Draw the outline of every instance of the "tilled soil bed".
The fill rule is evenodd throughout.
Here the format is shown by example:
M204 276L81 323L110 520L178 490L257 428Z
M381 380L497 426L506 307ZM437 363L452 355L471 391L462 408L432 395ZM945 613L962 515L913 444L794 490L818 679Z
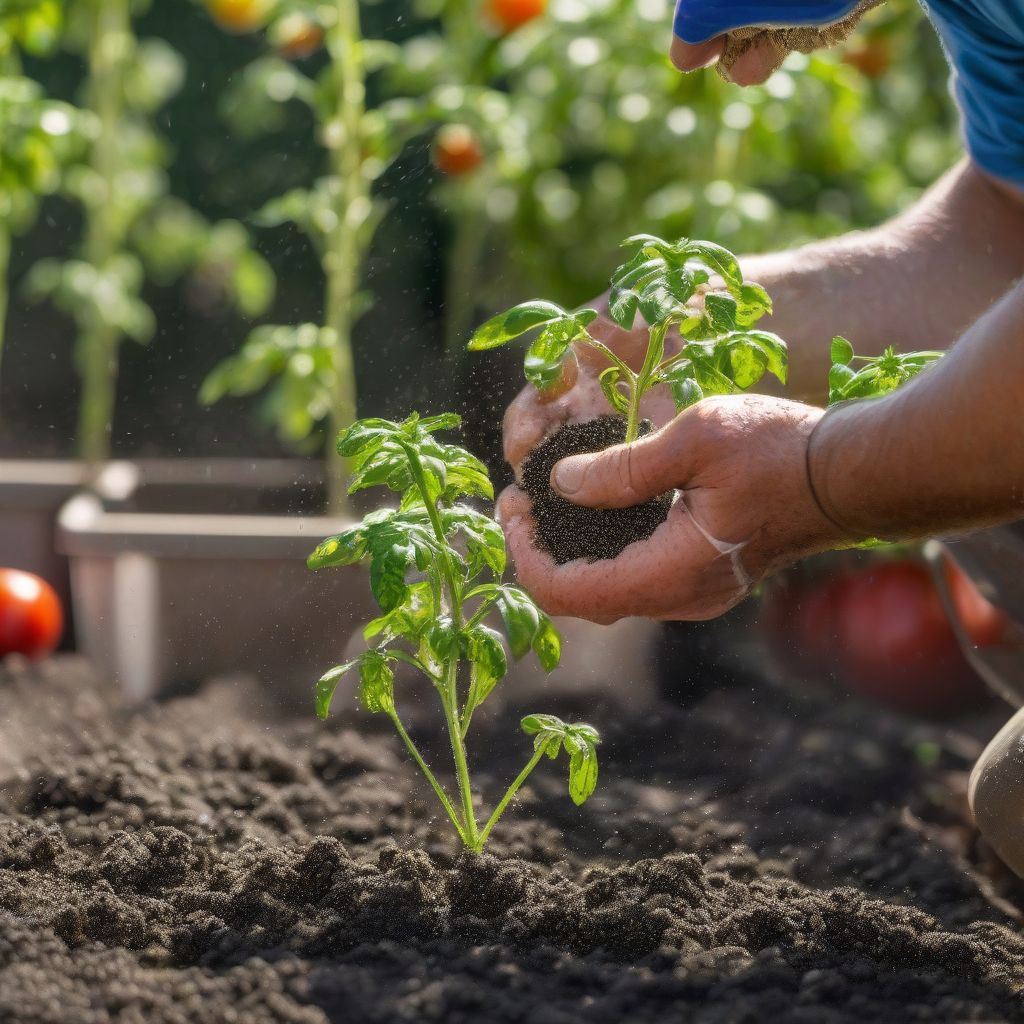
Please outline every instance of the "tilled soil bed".
M11 1024L346 1022L804 1022L1024 1021L1024 943L1017 921L1020 885L994 873L963 818L958 795L977 742L961 731L922 725L828 699L796 702L765 684L717 690L688 708L587 707L586 716L605 733L599 792L580 810L567 799L563 766L546 764L495 832L489 855L458 855L425 787L407 764L392 736L372 719L341 716L330 723L276 721L253 685L223 681L195 695L126 716L80 662L66 658L35 668L9 664L0 677L0 1019ZM509 708L476 735L477 782L491 797L519 766L527 740L506 726L518 709ZM553 699L542 710L582 711Z

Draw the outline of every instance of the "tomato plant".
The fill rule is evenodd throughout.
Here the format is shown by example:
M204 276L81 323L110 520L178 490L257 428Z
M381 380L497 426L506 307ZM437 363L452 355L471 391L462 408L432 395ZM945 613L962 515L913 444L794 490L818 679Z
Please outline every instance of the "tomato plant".
M45 657L57 647L63 628L63 611L55 591L46 581L31 573L9 568L0 568L0 656L12 653L19 653L32 658Z
M77 360L82 382L77 439L81 456L93 466L109 458L120 343L126 339L145 344L155 332L154 315L140 294L148 274L162 284L189 273L218 283L224 297L249 316L261 313L269 302L274 282L267 264L250 249L244 230L232 220L211 224L181 201L169 195L164 167L168 148L154 126L161 110L180 87L186 69L179 55L161 40L136 38L132 19L146 7L144 0L79 0L68 7L62 42L84 58L87 73L81 102L90 119L90 144L82 161L65 174L62 191L82 206L84 234L77 255L66 262L47 258L34 266L27 281L30 296L50 299L78 325Z
M254 218L258 226L275 227L293 222L310 238L321 260L325 281L322 323L263 325L253 330L237 355L225 360L207 377L199 399L208 404L229 396L247 395L271 388L266 406L283 439L300 444L310 439L323 422L333 437L355 421L357 403L352 335L354 325L371 302L360 289L363 263L385 207L371 189L397 152L396 134L387 120L367 105L367 85L374 72L397 56L395 48L362 36L359 0L339 0L315 7L316 25L323 31L328 63L311 77L276 56L263 56L249 65L225 101L226 114L238 132L252 134L265 131L286 104L303 104L315 120L317 137L324 151L325 173L308 187L296 188L266 203ZM346 509L346 465L334 449L327 454L328 506L335 514ZM269 35L274 40L299 18L312 18L307 5L296 0L283 0L275 5Z
M536 329L541 329L525 355L525 376L540 391L565 387L565 364L575 362L574 345L584 345L596 350L610 363L600 376L600 384L612 410L626 417L625 443L635 441L639 435L641 398L653 387L667 385L680 412L707 395L736 394L758 382L767 370L785 383L788 365L786 344L776 335L753 329L757 321L772 309L769 295L757 284L745 282L737 258L724 248L708 241L681 239L671 243L647 234L627 239L624 245L634 250L632 256L612 274L608 313L618 326L631 330L639 313L649 327L648 349L642 368L637 372L586 330L599 314L591 308L572 313L544 300L523 303L486 321L473 335L468 348L475 351L498 347ZM683 342L675 352L666 345L669 328L676 328ZM704 287L699 308L691 302Z
M62 5L54 0L25 0L12 6L0 7L0 357L3 351L5 321L9 302L7 277L13 239L33 225L41 198L59 190L66 169L84 150L89 119L72 105L48 98L39 84L22 73L21 51L37 57L49 54L57 44L63 16Z
M358 421L344 431L337 442L340 453L354 462L350 492L382 484L400 495L398 507L371 513L358 525L321 543L308 560L312 569L369 561L371 588L383 614L366 625L363 636L372 646L364 654L327 672L316 686L316 711L325 719L339 683L348 672L359 671L359 696L364 709L389 716L407 750L432 787L463 844L478 853L513 798L545 755L554 761L563 750L569 759L568 786L573 801L581 805L595 790L598 774L596 729L582 723L568 724L549 714L531 714L521 720L522 731L533 737L533 753L481 827L475 811L466 747L473 715L507 673L508 657L500 633L485 623L496 614L504 624L509 652L515 659L533 652L546 670L552 671L560 660L560 637L552 622L521 589L500 582L506 559L503 531L492 519L459 500L464 497L494 498L486 468L465 450L439 441L434 434L459 426L459 417L451 414L422 418L414 413L400 424L378 418ZM402 724L394 694L396 665L408 665L427 678L438 692L454 759L458 799L451 799ZM470 669L460 683L460 664Z

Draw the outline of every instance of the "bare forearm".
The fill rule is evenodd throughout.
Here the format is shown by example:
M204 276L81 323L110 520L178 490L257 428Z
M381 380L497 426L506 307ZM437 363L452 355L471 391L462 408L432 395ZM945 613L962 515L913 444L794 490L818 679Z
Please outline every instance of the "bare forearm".
M1024 441L1021 413L1024 408L1024 286L1019 285L982 317L940 363L890 397L836 408L819 423L812 439L809 462L814 489L827 515L856 535L894 538L933 535L1009 521L1024 516Z
M746 257L742 262L746 276L764 285L775 300L775 315L765 325L786 339L791 349L790 393L805 400L822 401L829 364L828 343L836 333L850 337L858 351L875 355L888 344L904 350L947 347L1024 272L1024 202L998 187L965 161L942 179L918 203L899 218L875 230L855 233L785 253Z

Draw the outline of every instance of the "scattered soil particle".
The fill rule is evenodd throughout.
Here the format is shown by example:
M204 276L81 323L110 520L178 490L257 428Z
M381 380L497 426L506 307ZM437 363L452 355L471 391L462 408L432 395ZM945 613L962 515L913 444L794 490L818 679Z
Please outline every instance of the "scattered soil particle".
M555 492L550 485L550 473L555 464L568 456L604 450L625 440L626 420L620 416L606 415L586 422L566 424L539 444L522 464L523 487L530 497L537 526L536 537L538 543L559 565L580 558L592 561L615 558L631 543L649 538L666 519L672 502L673 494L663 495L637 506L623 509L591 509L574 504ZM641 434L649 432L651 425L645 422Z
M610 702L586 711L604 733L600 790L582 810L567 799L563 766L544 765L496 830L488 855L458 853L429 792L377 719L343 713L330 723L261 720L258 687L224 682L125 719L104 699L73 703L62 687L90 685L79 664L65 659L0 680L0 744L9 703L71 709L76 731L52 741L44 713L29 755L0 778L0 1020L10 1024L251 1024L534 1022L556 1024L795 1022L1024 1021L1024 941L1015 926L1020 885L1009 885L998 899L975 865L973 841L948 805L949 779L963 779L973 743L947 726L931 727L826 699L801 701L768 687L716 690L686 710L661 705L641 713ZM510 708L474 737L478 783L490 800L522 763L523 739L500 727L517 714ZM443 764L442 737L421 728L428 759ZM925 764L914 751L925 742L940 752ZM582 710L566 697L555 710L572 716Z

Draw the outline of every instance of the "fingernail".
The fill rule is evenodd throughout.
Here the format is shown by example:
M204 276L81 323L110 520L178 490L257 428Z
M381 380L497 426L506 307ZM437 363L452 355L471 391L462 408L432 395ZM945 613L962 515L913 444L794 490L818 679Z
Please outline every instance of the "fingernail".
M565 495L570 495L576 493L582 488L588 464L587 458L583 456L572 456L562 460L555 465L552 472L552 484L557 491Z

